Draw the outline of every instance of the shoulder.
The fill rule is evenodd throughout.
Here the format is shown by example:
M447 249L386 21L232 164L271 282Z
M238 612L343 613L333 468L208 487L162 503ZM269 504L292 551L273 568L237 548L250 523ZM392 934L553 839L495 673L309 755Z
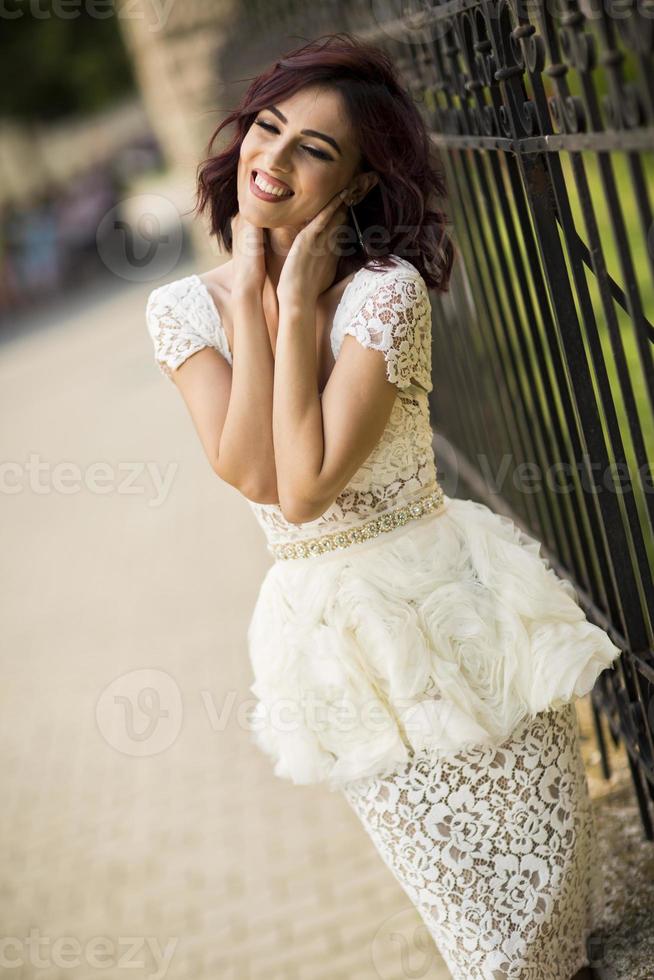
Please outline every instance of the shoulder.
M206 343L222 351L225 346L225 341L222 335L221 321L211 295L208 289L198 274L193 274L170 281L152 289L147 298L145 316L148 329L153 339L173 335L185 340L192 336L204 339Z
M395 320L409 318L415 321L426 320L431 324L431 307L428 286L418 269L408 260L392 254L390 265L379 266L374 259L361 268L355 275L348 289L342 311L346 319L358 316L365 318L382 313L384 320L387 316L383 311L393 312Z
M397 256L393 256L393 267L387 271L386 279L400 284L400 289L408 295L412 294L410 288L407 292L407 286L412 284L414 288L414 292L417 290L420 294L429 295L429 289L422 275L417 268L408 260Z
M211 294L208 288L198 274L195 273L170 281L152 289L148 296L146 304L146 320L151 332L164 326L170 329L186 330L193 329L205 335L214 336L220 325L220 318Z
M146 308L149 313L165 308L172 308L182 303L197 292L201 282L195 273L163 284L151 290L147 298Z
M183 363L189 356L205 347L212 347L231 364L231 356L220 318L210 294L198 275L192 274L163 284L151 290L146 303L146 324L155 349L155 356L163 372L168 374Z
M406 260L393 256L394 262L390 267L377 270L371 265L363 268L353 281L351 294L346 300L334 339L334 353L337 357L345 335L351 335L364 346L383 351L387 361L387 377L401 387L407 387L414 382L427 391L431 391L431 309L428 288L419 270Z
M429 290L423 277L417 268L408 260L394 254L388 257L392 262L387 265L380 265L373 259L360 269L354 278L353 298L365 299L369 296L387 299L392 296L395 300L411 304L419 301L424 308L425 300L429 305Z
M363 267L364 270L373 274L378 278L388 276L392 276L396 278L406 277L424 280L417 267L409 260L392 252L391 254L385 257L389 261L382 264L380 260L372 259Z

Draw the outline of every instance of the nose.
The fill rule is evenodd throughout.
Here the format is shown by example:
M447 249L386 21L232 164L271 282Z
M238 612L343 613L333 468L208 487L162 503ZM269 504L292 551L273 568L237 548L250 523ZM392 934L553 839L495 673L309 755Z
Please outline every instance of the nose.
M289 172L288 161L288 155L290 148L282 143L277 145L275 149L269 148L267 168L272 175L279 171L280 174Z

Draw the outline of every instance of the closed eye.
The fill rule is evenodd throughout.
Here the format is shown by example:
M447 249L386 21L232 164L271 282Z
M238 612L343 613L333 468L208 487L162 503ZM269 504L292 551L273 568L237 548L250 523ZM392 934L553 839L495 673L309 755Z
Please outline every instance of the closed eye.
M314 148L307 146L300 147L315 157L325 160L332 160L333 158L328 154ZM256 120L255 124L267 130L277 133L279 132L278 128L271 124Z

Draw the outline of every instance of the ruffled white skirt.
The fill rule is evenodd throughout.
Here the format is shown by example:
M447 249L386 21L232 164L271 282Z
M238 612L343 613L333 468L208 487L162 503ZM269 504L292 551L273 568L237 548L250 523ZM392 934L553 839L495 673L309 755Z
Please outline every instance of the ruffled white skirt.
M612 666L621 652L606 632L586 619L572 583L558 577L540 552L540 543L523 532L514 522L478 502L446 497L444 509L366 542L320 556L275 562L264 577L248 628L249 653L255 679L250 689L257 699L252 718L252 738L273 760L275 774L299 784L323 782L336 791L352 780L390 774L420 751L434 759L479 745L500 746L522 722L588 694L602 670Z

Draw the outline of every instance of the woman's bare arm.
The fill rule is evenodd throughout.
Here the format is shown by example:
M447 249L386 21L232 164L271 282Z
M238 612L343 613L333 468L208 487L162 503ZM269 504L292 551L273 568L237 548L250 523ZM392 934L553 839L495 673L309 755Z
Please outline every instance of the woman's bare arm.
M275 357L273 404L273 432L280 506L287 520L294 524L311 521L322 515L370 454L380 439L390 416L397 393L395 385L388 380L384 355L381 351L365 349L355 338L346 336L337 361L321 397L318 391L315 340L315 303L298 299L280 303L280 315Z
M272 397L274 360L264 313L262 297L256 289L239 289L232 292L233 345L231 366L217 351L209 347L199 350L172 372L171 376L184 398L203 447L215 473L253 502L274 503L278 501L272 435Z
M278 500L272 430L272 412L274 359L264 312L262 295L256 288L232 290L232 314L234 326L232 380L228 407L221 433L215 472L223 479L240 490L248 499L275 504Z
M431 310L427 285L416 271L399 270L381 278L346 323L336 362L321 396L317 391L313 337L315 330L315 304L293 288L284 292L280 301L280 318L276 345L273 402L273 430L280 508L291 523L311 522L325 513L380 441L399 392L415 384L427 393L431 390Z

